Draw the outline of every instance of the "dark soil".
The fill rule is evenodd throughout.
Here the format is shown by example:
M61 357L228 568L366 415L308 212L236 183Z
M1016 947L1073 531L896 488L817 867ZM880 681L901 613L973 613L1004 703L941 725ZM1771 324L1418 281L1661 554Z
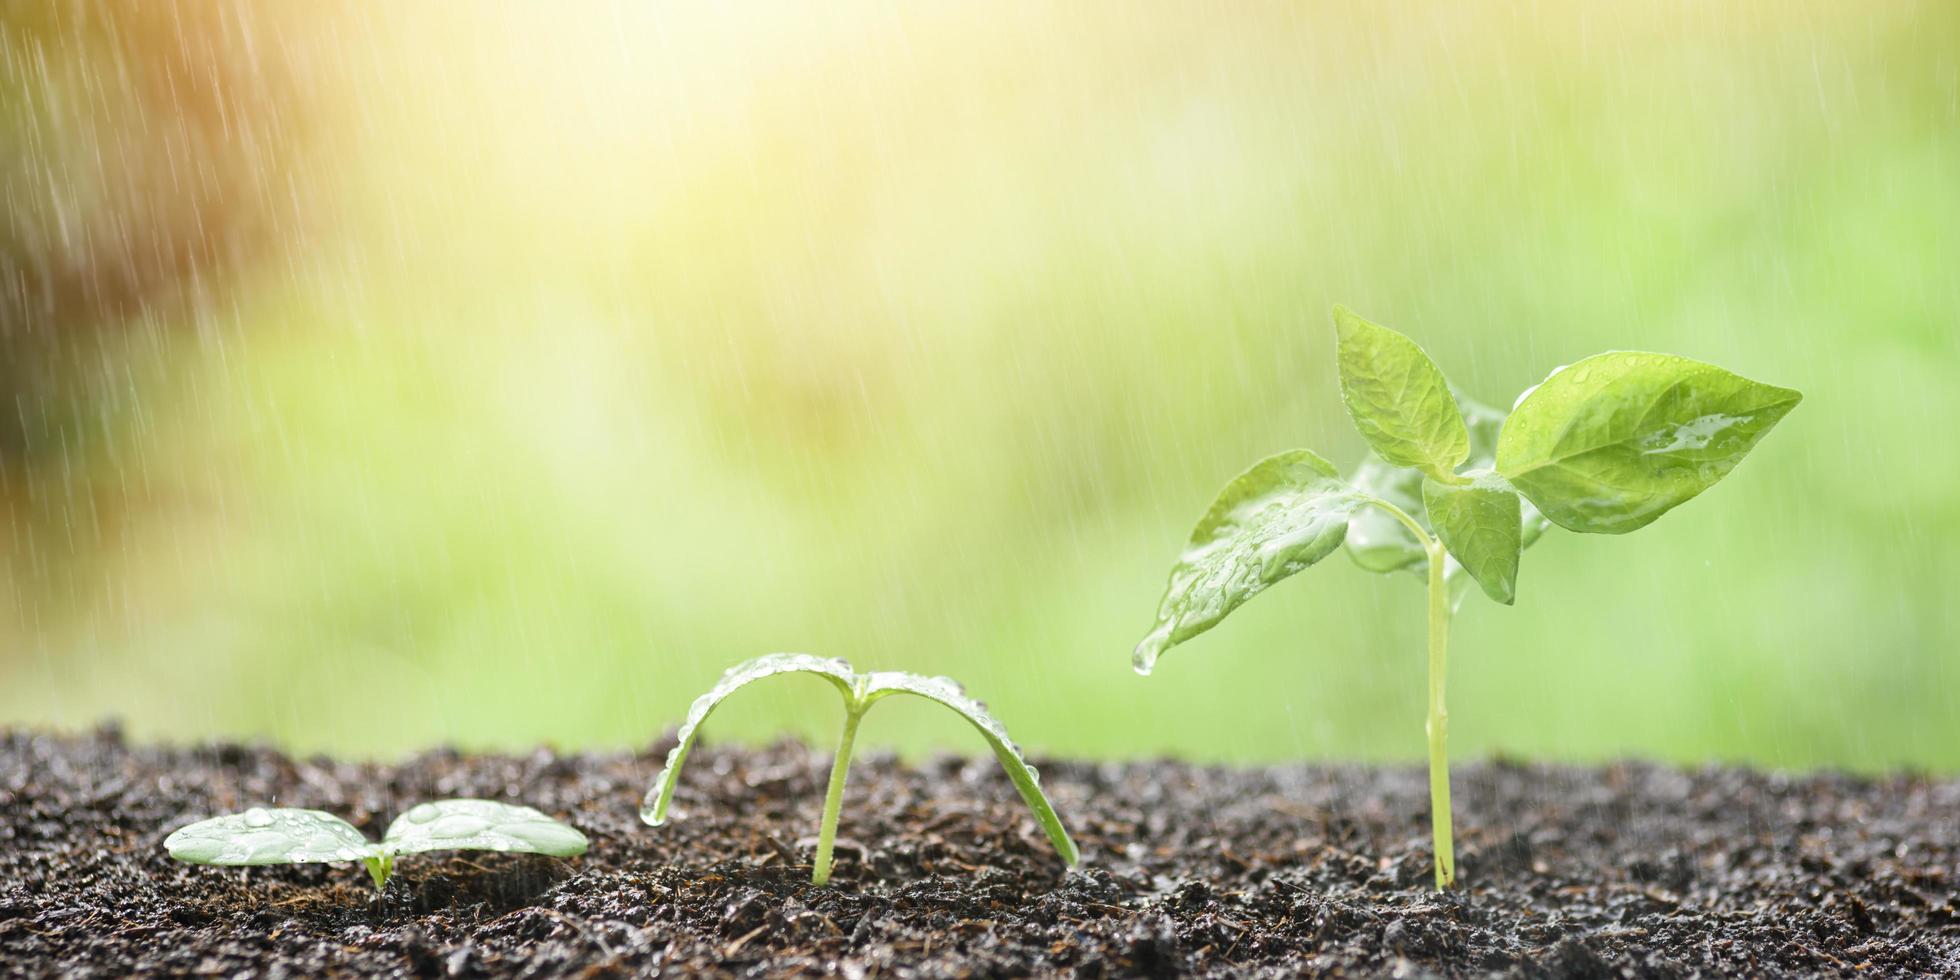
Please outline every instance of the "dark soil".
M373 974L425 976L810 975L872 976L1131 975L1899 976L1960 975L1960 780L1789 776L1719 768L1685 771L1637 763L1592 769L1497 763L1460 766L1456 780L1461 891L1431 891L1425 783L1420 770L1300 766L1251 769L1042 761L1045 783L1083 850L1082 868L1066 873L992 759L943 758L914 768L874 754L854 766L833 886L811 887L808 865L827 758L800 745L697 751L682 782L678 819L657 830L640 824L636 807L667 745L640 754L465 756L438 750L395 765L354 765L229 744L186 750L131 747L109 731L85 738L0 734L0 974L274 976ZM373 834L414 801L457 794L521 800L572 821L594 840L587 856L565 861L480 853L410 856L378 900L357 864L230 869L178 865L160 847L165 832L198 817L264 803L332 809Z

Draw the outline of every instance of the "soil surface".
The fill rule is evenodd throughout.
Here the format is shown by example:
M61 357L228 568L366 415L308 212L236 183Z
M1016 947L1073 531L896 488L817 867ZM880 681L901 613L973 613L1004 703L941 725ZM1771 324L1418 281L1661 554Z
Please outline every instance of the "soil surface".
M1081 867L1065 871L992 758L940 758L915 767L870 754L853 765L833 886L810 886L809 863L828 758L793 742L761 750L703 747L692 756L667 827L644 827L636 810L668 743L634 754L467 756L437 750L394 765L348 764L246 746L134 747L109 730L88 737L0 734L0 975L451 976L1210 976L1281 975L1607 977L1960 975L1960 779L1811 777L1631 764L1589 769L1499 763L1460 765L1455 779L1460 890L1432 891L1424 773L1414 768L1291 766L1252 769L1041 761L1044 783L1083 851ZM328 808L375 836L398 813L422 799L465 795L523 801L572 822L593 839L587 856L566 860L479 853L411 855L378 898L358 864L233 869L179 865L160 846L165 833L194 819L260 804Z

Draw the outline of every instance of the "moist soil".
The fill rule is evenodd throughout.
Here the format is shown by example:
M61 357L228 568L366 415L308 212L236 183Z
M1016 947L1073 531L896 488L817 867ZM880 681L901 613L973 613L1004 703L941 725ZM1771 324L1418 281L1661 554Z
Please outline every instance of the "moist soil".
M828 758L796 742L759 749L701 747L691 757L668 825L645 827L636 811L672 737L639 753L484 755L431 751L394 765L346 763L249 746L141 747L108 730L77 738L18 731L0 735L0 975L513 976L1455 976L1591 977L1960 976L1960 779L1788 775L1729 768L1682 769L1631 763L1588 769L1495 762L1458 766L1455 779L1460 889L1440 895L1431 888L1425 778L1421 769L1288 765L1261 769L1042 760L1044 784L1083 851L1080 867L1065 870L992 758L935 758L914 766L874 753L853 765L832 886L812 887L809 866ZM164 834L194 819L260 804L315 807L341 814L373 836L414 802L450 795L523 801L569 821L591 836L591 851L568 861L476 852L409 856L378 897L358 864L233 869L180 865L164 853Z

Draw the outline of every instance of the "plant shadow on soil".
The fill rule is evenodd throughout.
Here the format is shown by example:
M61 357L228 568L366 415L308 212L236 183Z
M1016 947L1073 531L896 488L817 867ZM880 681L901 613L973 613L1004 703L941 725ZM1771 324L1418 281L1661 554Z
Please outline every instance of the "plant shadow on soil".
M644 827L637 806L672 737L637 753L476 757L435 750L394 765L351 764L229 744L177 749L131 746L107 729L85 738L18 732L0 735L0 975L181 973L598 976L650 974L771 976L1170 975L1911 976L1960 974L1960 780L1913 777L1790 776L1716 767L1688 770L1634 763L1591 768L1483 763L1456 772L1460 890L1441 895L1430 889L1425 774L1416 768L1297 766L1239 769L1148 763L1041 762L1047 789L1085 854L1081 867L1066 871L992 759L943 757L912 767L873 753L853 767L832 887L811 886L808 863L828 757L790 741L759 749L700 747L690 761L668 826ZM162 836L192 819L262 803L331 809L373 835L404 805L444 795L521 800L579 826L594 842L587 856L566 861L476 852L409 856L379 897L357 864L231 869L179 865L162 851Z

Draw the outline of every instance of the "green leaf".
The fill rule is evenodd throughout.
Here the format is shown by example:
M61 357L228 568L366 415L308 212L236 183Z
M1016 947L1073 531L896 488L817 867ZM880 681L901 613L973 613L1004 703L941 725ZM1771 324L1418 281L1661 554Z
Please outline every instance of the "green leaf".
M1154 629L1136 648L1132 662L1139 673L1148 673L1164 651L1213 627L1235 608L1281 580L1312 565L1340 546L1347 531L1349 517L1367 499L1341 481L1332 465L1308 450L1295 450L1264 459L1231 481L1222 491L1193 531L1187 548L1172 569Z
M1379 507L1363 507L1351 515L1345 544L1349 557L1364 569L1382 573L1409 569L1419 576L1424 574L1425 553L1421 543L1410 530ZM1423 498L1423 475L1417 470L1392 466L1371 453L1358 466L1349 481L1357 491L1393 503L1433 533ZM1505 415L1453 389L1454 397L1468 430L1471 448L1466 463L1474 470L1488 470L1494 465L1496 447ZM1527 549L1539 539L1551 522L1528 500L1521 500L1521 547ZM1453 584L1452 595L1461 594L1454 585L1468 574L1454 561L1446 571Z
M1470 447L1467 429L1443 373L1413 341L1397 332L1360 317L1341 305L1333 308L1338 341L1338 359L1343 398L1357 428L1379 456L1391 464L1418 469L1444 480L1466 459Z
M244 812L211 818L183 827L169 835L163 843L174 859L196 864L239 866L334 862L371 859L377 852L361 832L340 818L319 810L255 807Z
M698 736L700 726L720 703L737 690L757 680L778 674L799 672L819 675L838 688L847 700L855 698L854 684L857 677L847 662L838 658L822 658L802 653L778 653L757 657L729 668L711 690L694 701L680 727L676 746L668 753L663 768L644 798L641 816L645 823L656 827L664 823L685 760Z
M949 678L925 676L900 672L873 672L862 687L864 704L869 704L891 694L910 694L939 703L964 717L986 740L1011 781L1066 864L1073 865L1079 861L1079 851L1040 786L1038 771L1026 762L1000 722L993 718L982 703L966 695L961 685Z
M486 850L517 853L534 853L564 857L585 853L589 840L577 830L530 807L480 799L449 799L419 804L397 818L385 833L379 849L391 854L416 853L434 850Z
M1508 605L1515 600L1515 583L1522 546L1522 511L1519 495L1495 473L1475 474L1470 485L1452 485L1425 478L1422 488L1428 518L1448 552L1494 601Z
M1466 462L1472 472L1495 470L1496 450L1506 416L1502 412L1479 403L1453 388L1456 401L1465 419L1470 436L1471 452ZM1551 525L1551 521L1528 499L1521 499L1521 548L1529 549Z
M1713 365L1671 355L1610 351L1560 369L1522 397L1504 426L1498 443L1497 470L1558 525L1586 533L1624 533L1641 528L1720 481L1801 398L1800 392L1749 380Z
M641 816L645 823L657 826L665 822L683 761L698 735L700 725L723 699L750 682L778 674L800 672L821 675L839 690L851 712L861 713L873 703L892 694L909 694L935 701L959 713L982 734L1065 863L1074 864L1079 858L1078 850L1039 785L1039 772L1027 764L1001 724L988 713L984 705L965 694L958 683L949 678L886 671L859 673L845 660L798 653L778 653L755 658L730 668L712 690L695 701L682 725L678 744L669 754L665 766L645 796Z

